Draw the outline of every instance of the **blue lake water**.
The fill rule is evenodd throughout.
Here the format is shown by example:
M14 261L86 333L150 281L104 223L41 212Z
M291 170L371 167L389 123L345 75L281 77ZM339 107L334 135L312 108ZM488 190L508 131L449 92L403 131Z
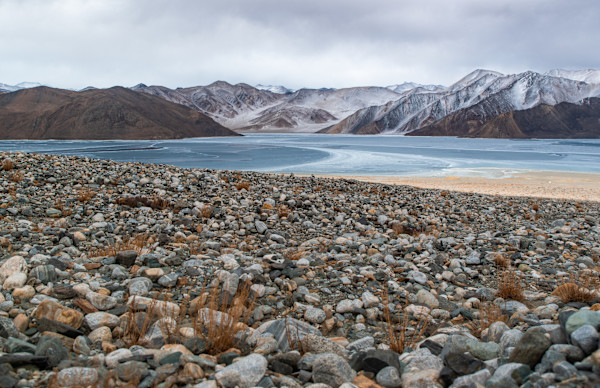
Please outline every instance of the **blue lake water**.
M504 177L519 171L540 170L600 173L600 140L533 140L469 139L441 137L365 136L296 134L251 134L243 137L219 138L200 138L159 141L0 141L0 150L85 156L93 158L175 165L185 167L289 173L371 176L477 176Z

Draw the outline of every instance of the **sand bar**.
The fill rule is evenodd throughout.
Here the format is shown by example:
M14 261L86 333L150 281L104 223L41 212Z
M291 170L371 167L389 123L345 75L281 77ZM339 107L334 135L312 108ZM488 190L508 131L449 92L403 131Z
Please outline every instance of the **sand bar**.
M458 177L452 176L440 177L360 176L334 176L328 175L323 177L353 179L368 182L414 186L420 188L442 189L455 191L507 196L517 196L592 201L600 202L600 174L548 171L529 171L513 173L508 177L502 178L472 177Z

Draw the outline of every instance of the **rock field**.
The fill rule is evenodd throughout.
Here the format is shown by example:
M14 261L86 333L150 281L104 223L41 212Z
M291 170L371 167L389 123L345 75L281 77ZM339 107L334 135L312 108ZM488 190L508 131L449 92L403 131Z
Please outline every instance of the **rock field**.
M230 171L200 170L52 155L2 153L0 161L0 387L136 386L141 387L388 387L600 387L600 296L600 205L595 202L503 197L333 179Z

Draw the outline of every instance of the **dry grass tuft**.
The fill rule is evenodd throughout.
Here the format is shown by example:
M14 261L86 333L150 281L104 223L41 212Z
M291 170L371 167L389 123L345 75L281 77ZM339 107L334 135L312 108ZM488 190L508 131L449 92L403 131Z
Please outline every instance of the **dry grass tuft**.
M199 303L190 306L190 313L195 317L191 320L195 335L205 339L208 344L208 353L215 355L239 345L239 340L238 333L247 329L247 323L250 319L256 299L255 295L252 294L249 283L245 283L239 287L235 296L230 300L216 288L202 293L202 297L197 298Z
M285 205L278 205L277 208L277 212L278 216L280 219L285 218L287 218L291 212L291 210Z
M504 299L519 301L524 301L524 283L522 279L521 275L518 274L514 268L509 266L498 273L498 295Z
M401 355L406 348L412 349L419 342L425 338L425 334L430 320L430 315L421 316L415 321L410 320L409 315L406 311L406 305L402 307L402 311L398 313L396 319L393 319L390 309L388 291L383 293L383 316L385 329L385 335L388 341L388 344L392 350Z
M422 233L421 232L421 231L413 227L406 225L404 225L398 222L394 222L391 227L394 233L398 236L404 234L406 234L414 237Z
M93 191L87 188L85 188L79 190L77 196L78 201L84 203L88 202L88 201L96 195L96 192Z
M159 294L152 299L145 313L136 311L134 306L136 306L135 297L133 299L133 303L131 303L126 315L120 338L128 348L134 345L142 345L142 340L146 335L154 320L158 313L157 309Z
M292 309L286 313L284 318L285 322L285 332L286 338L289 348L293 351L298 351L303 356L306 352L305 342L303 342L300 333L298 325L292 325L289 323L288 316L290 314L294 311Z
M481 303L479 307L478 319L467 324L467 326L474 336L481 338L482 332L489 327L495 322L501 321L506 323L508 321L508 317L502 313L502 309L498 304L490 303Z
M502 254L498 253L496 253L493 259L493 262L500 268L506 268L510 267L511 262L509 258Z
M2 163L2 170L4 171L8 171L12 170L15 166L14 161L11 159L4 159Z
M244 181L238 181L235 185L235 186L237 190L240 190L244 189L248 191L251 185L250 186L250 182Z
M122 241L118 241L103 247L94 248L90 250L88 256L91 257L101 257L106 256L111 257L115 257L118 252L128 250L134 250L140 254L147 253L149 247L154 240L146 234L139 234L131 238L126 236Z
M283 256L287 259L291 260L292 261L296 261L302 258L309 253L305 250L302 250L290 249L284 252L283 251Z
M583 302L587 303L599 298L598 289L600 279L596 271L586 271L577 275L571 275L569 281L563 281L551 294L559 297L563 303L576 302Z
M203 218L210 218L212 215L213 211L213 207L209 205L205 205L201 208L200 213Z
M124 197L118 198L115 202L116 204L131 207L136 207L140 206L145 207L149 207L156 210L163 210L172 207L172 203L168 200L157 196L150 198L139 196L132 197Z
M18 183L24 180L24 175L22 172L18 171L14 171L9 174L8 179L13 182Z

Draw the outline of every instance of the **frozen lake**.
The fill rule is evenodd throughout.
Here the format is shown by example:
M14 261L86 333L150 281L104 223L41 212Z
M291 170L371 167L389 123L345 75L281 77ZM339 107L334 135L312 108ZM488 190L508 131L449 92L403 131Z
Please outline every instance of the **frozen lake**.
M0 150L86 156L91 158L164 164L186 167L288 173L371 176L479 176L502 177L518 171L541 170L600 173L600 140L530 140L470 139L442 137L362 136L337 135L290 134L250 134L243 137L219 138L200 138L159 141L0 141Z

